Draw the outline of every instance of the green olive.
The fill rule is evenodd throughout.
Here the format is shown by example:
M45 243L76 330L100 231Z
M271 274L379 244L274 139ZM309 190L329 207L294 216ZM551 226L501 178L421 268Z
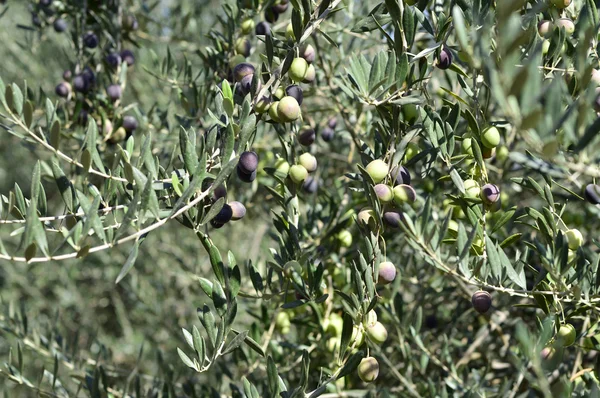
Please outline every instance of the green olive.
M389 167L387 163L380 159L375 159L366 166L366 170L375 183L381 182L387 175L389 171Z

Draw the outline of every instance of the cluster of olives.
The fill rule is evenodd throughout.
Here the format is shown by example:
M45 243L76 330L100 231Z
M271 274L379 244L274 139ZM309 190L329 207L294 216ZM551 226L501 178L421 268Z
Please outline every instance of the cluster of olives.
M575 343L577 334L574 326L569 323L564 323L559 326L558 331L548 346L543 348L540 353L540 359L542 360L542 364L547 370L557 365L562 360L562 352L564 348L571 346Z
M384 224L392 228L399 228L403 215L399 207L406 203L413 203L417 197L414 188L410 185L411 181L411 177L409 171L402 165L394 166L391 170L386 162L380 159L375 159L366 166L366 171L369 175L375 184L373 188L380 202L386 206L383 212L382 219ZM372 208L368 207L361 210L358 217L360 223L367 225L372 227L375 222L374 214Z
M572 35L575 30L575 24L571 19L567 18L560 18L554 21L545 20L541 20L538 24L538 31L539 35L543 38L542 47L542 52L544 55L548 53L550 46L550 37L554 28L564 29L568 35Z
M298 157L298 163L290 166L288 162L281 158L278 159L275 164L275 168L277 175L283 178L289 177L292 182L296 184L304 183L303 187L310 192L313 188L307 185L317 184L315 179L313 177L309 177L309 173L313 173L317 168L317 159L312 154L305 152ZM316 185L313 189L316 190Z
M219 212L211 221L211 225L215 228L220 228L231 221L236 221L242 219L246 213L246 208L240 201L232 201L231 202L225 203ZM227 189L223 186L219 186L213 191L212 200L214 202L221 198L227 198Z

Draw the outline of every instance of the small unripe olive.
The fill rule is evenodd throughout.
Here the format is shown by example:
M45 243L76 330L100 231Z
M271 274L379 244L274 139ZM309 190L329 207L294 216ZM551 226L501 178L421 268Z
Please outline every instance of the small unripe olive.
M388 203L392 201L394 197L393 191L392 190L388 185L382 184L381 183L374 186L374 190L379 200L383 203Z
M127 134L126 130L122 127L120 127L109 136L108 141L109 143L114 144L121 142L126 138Z
M577 256L577 252L569 249L568 252L567 260L567 264L571 264L572 262L576 260Z
M279 158L276 162L274 167L275 167L277 175L283 178L287 177L290 167L289 163L284 159L283 158Z
M378 283L385 285L391 283L395 280L396 274L396 268L394 264L388 261L379 264L378 277Z
M289 314L286 312L282 311L277 314L276 319L276 327L279 331L283 333L286 329L288 332L291 325Z
M465 138L464 138L461 144L462 151L466 154L473 156L473 151L472 146L473 142L473 138L469 137Z
M309 65L307 71L303 80L301 81L304 83L313 83L316 77L316 70L313 64Z
M497 148L496 153L496 161L500 162L501 163L505 162L508 158L509 152L508 148L505 146L501 146Z
M481 143L487 148L494 148L499 145L500 141L500 134L498 130L495 126L490 126L485 129L482 133L481 138Z
M240 155L239 159L238 166L242 172L246 174L250 174L256 170L258 166L258 162L259 160L258 156L255 152L251 151L245 151Z
M228 203L232 211L232 215L231 219L232 221L236 221L241 219L245 216L246 212L246 208L245 207L241 202L237 201L233 201Z
M571 4L572 0L549 0L551 4L552 5L559 9L563 9L568 7Z
M300 165L302 166L310 173L314 172L317 168L317 161L316 157L311 154L307 152L300 155L298 160Z
M360 378L363 382L369 383L374 381L377 379L379 372L379 365L377 360L373 357L367 357L362 359L358 366L358 374Z
M446 47L444 47L439 53L437 66L438 68L443 70L447 69L451 66L452 62L452 54L450 50Z
M243 34L247 34L251 32L254 29L255 25L254 21L251 19L245 19L241 24L241 30Z
M418 144L413 142L409 142L406 148L404 156L404 161L407 162L411 160L413 158L420 152L420 148Z
M538 32L541 37L547 37L552 31L553 25L551 21L545 20L541 20L538 24Z
M588 202L595 205L600 204L600 186L595 184L588 184L585 188L584 192L584 196Z
M500 192L499 188L495 185L491 184L487 184L482 187L481 192L481 197L484 202L488 204L491 204L497 202L500 198Z
M374 326L378 319L377 314L374 310L372 310L368 312L364 318L364 324L366 328L373 326Z
M338 337L341 336L343 328L343 321L342 317L338 314L334 312L330 316L326 323L326 327L325 330L326 332Z
M288 38L290 40L295 41L296 39L293 29L293 25L290 23L289 23L286 28L286 38Z
M399 228L402 220L403 216L401 211L396 209L390 209L385 211L382 218L384 223L388 226L392 228Z
M291 79L291 80L295 82L299 82L303 81L308 71L309 66L306 60L302 58L298 57L293 60L290 67L288 71L288 75Z
M305 146L309 146L313 144L315 141L316 137L315 130L308 126L304 126L299 133L298 137L298 141L301 145Z
M393 191L393 200L397 205L401 205L405 203L413 203L416 199L416 192L412 186L404 184L394 186Z
M490 294L486 291L479 291L474 293L471 300L474 309L478 312L482 314L487 312L490 308L492 303L492 298Z
M407 104L402 106L402 113L404 117L405 122L412 125L413 124L418 120L419 115L419 111L416 104Z
M290 122L294 121L298 119L300 115L300 107L296 99L290 96L284 96L279 102L277 106L277 113L280 119L284 122Z
M238 38L235 43L235 50L237 54L240 54L246 57L250 56L251 48L251 44L249 40L245 38Z
M277 123L281 123L281 119L279 116L278 109L279 101L274 101L276 102L272 102L270 107L268 111L269 115L273 121Z
M294 183L298 184L302 182L307 178L308 174L308 172L306 168L301 165L294 165L292 166L291 166L289 171L289 175L291 179Z
M357 325L354 325L352 332L351 338L349 342L349 346L352 347L352 346L356 348L361 346L364 343L365 337L364 333L362 328Z
M550 40L546 39L544 39L542 43L542 54L546 55L548 53L550 46Z
M377 344L383 344L387 340L388 334L387 330L383 324L376 321L374 325L366 329L367 337L372 341Z
M573 250L577 250L582 245L584 240L582 235L581 232L577 229L570 229L564 234L567 239L569 249Z
M574 33L575 29L575 25L574 25L573 21L568 18L561 18L556 21L556 26L560 28L564 28L567 34L571 34Z
M256 102L254 109L256 113L261 114L268 112L271 106L271 100L268 96L263 96L261 99Z
M337 235L337 237L342 247L349 247L352 245L352 241L353 241L352 235L349 231L345 230L341 230Z
M376 225L376 219L374 210L370 207L366 207L362 209L361 210L357 215L357 219L360 225L363 225L368 227L374 229Z
M375 183L381 182L387 175L389 171L389 166L383 160L379 159L375 159L366 166L366 170L369 175Z
M573 325L568 323L560 326L557 337L557 342L563 346L563 347L567 347L573 345L576 339L576 333L575 329Z
M480 195L480 187L476 180L470 179L464 181L465 196L469 198L478 198Z
M409 171L403 166L394 166L391 171L390 175L392 179L393 185L399 185L401 184L410 185L411 181L411 177Z
M237 81L235 74L235 67L240 64L245 63L246 59L243 55L239 54L236 54L229 59L228 64L231 69L234 70L234 78ZM241 77L240 80L241 82Z
M279 100L285 96L286 94L286 92L282 86L279 86L275 92L273 96L277 99Z
M300 50L300 56L306 60L309 64L313 63L315 59L316 52L314 48L311 44L306 44L308 45L303 45Z

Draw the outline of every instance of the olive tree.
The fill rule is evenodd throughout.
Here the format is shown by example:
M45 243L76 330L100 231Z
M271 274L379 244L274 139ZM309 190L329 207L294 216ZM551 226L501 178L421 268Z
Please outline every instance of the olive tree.
M0 23L13 27L6 34L6 57L27 58L27 67L3 65L0 100L4 172L15 180L0 193L0 285L7 298L0 320L6 341L0 345L8 360L0 371L8 394L105 397L182 396L284 397L439 396L596 396L599 392L598 369L600 290L598 227L600 196L598 156L600 124L599 17L592 0L392 0L365 2L346 0L240 0L234 1L28 0L28 23L15 23L10 14L22 15L24 4L5 4ZM60 70L47 68L50 57L61 53Z

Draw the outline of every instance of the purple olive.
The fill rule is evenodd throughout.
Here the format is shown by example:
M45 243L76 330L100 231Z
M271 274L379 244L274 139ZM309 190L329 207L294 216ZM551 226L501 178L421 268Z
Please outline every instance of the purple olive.
M72 74L71 70L65 70L62 75L64 80L66 81L70 81L72 77Z
M92 49L97 47L99 43L99 41L98 37L95 33L91 32L88 32L84 35L83 40L83 44L88 48Z
M391 209L384 211L383 217L382 217L384 224L392 228L399 228L401 224L403 218L403 214L400 210L396 209Z
M241 181L249 183L255 180L257 175L256 169L253 173L247 174L240 170L239 163L236 169L237 174Z
M88 89L89 91L89 86L90 86L87 80L81 75L76 75L73 79L73 87L76 92L87 93Z
M440 53L438 59L437 67L443 70L447 69L451 66L452 62L452 54L448 48L444 47Z
M245 216L246 212L246 209L244 205L240 202L236 201L229 202L229 204L232 210L232 216L231 221L236 221L241 219Z
M600 204L600 186L595 184L588 184L585 189L584 194L584 196L588 202L595 205Z
M493 184L487 184L482 187L481 192L481 197L483 201L487 204L491 204L496 202L499 200L500 196L500 192L498 186L497 186Z
M255 34L264 36L271 35L271 31L270 26L268 22L261 22L256 25L255 30Z
M410 185L411 181L411 177L410 174L407 169L403 166L396 166L391 169L390 175L394 184L395 185L399 185L401 184Z
M289 85L285 90L286 94L291 97L295 98L298 103L298 105L302 105L303 99L303 91L301 87L297 85Z
M108 86L106 91L108 96L112 101L116 101L120 99L122 95L122 89L120 85L116 84L111 84L113 85Z
M60 82L56 87L55 92L59 97L66 98L68 97L71 91L71 87L69 83L65 82Z
M251 151L246 151L241 154L239 159L238 166L239 170L245 174L251 174L256 171L258 164L258 156L255 152Z
M303 127L298 136L298 140L300 144L304 146L308 146L312 145L315 141L316 136L315 131L315 130L309 127Z
M228 222L232 219L233 213L231 206L228 204L224 204L218 214L214 217L214 221L218 223L224 224Z
M256 72L254 66L248 63L243 62L235 66L233 70L233 75L235 79L236 82L241 82L244 77L248 75L252 75Z
M61 33L65 31L68 27L67 23L64 19L60 18L59 18L55 20L53 24L54 29L57 33Z
M110 67L115 68L116 68L121 65L122 61L120 54L114 52L109 54L106 57L106 62Z
M487 312L490 308L492 303L492 298L490 294L486 291L479 291L474 293L471 300L474 309L478 312L482 314Z
M333 140L334 136L334 131L333 129L329 127L326 127L321 130L321 137L324 141L329 142Z
M319 184L317 178L311 177L307 177L302 186L305 192L312 194L316 192L318 189Z
M122 51L121 50L120 56L123 61L126 62L129 67L134 65L135 63L135 56L133 52L130 50L126 49Z
M337 127L337 118L333 117L332 117L328 120L328 124L327 122L329 128L334 129Z
M223 227L225 225L223 224L218 222L213 219L213 220L210 221L211 226L216 229L219 229Z
M388 261L379 264L378 283L381 284L387 284L391 283L395 280L396 274L396 268L394 264Z
M122 127L129 133L131 133L137 129L138 125L138 123L136 119L132 116L126 116L123 118Z

